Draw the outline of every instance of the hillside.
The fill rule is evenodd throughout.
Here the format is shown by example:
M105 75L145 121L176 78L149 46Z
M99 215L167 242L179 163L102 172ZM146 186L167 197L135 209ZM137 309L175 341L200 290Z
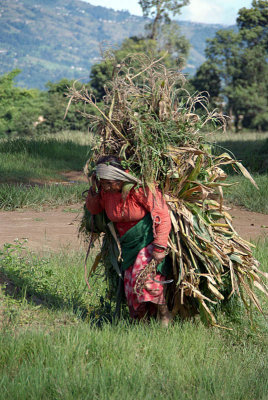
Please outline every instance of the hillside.
M38 88L43 89L46 82L51 81L57 81L65 77L71 79L78 78L88 79L90 69L92 64L96 63L100 58L100 48L109 45L119 45L125 37L142 34L144 27L144 18L130 15L127 11L118 11L98 6L94 6L79 0L8 0L0 0L0 75L15 68L19 68L23 71L18 77L17 81L20 86ZM205 39L214 36L215 32L224 27L220 25L213 25L185 22L180 22L182 33L190 40L192 47L187 67L185 72L193 73L204 60Z

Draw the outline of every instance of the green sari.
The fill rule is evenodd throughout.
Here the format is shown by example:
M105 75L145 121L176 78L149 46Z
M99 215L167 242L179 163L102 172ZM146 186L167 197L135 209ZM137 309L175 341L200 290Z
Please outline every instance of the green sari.
M120 239L121 248L122 252L122 257L121 268L123 272L132 265L133 265L140 250L152 243L154 239L153 230L153 224L152 219L150 213L149 213L134 226L127 231ZM157 267L157 271L164 275L168 274L169 267L167 263L165 258Z

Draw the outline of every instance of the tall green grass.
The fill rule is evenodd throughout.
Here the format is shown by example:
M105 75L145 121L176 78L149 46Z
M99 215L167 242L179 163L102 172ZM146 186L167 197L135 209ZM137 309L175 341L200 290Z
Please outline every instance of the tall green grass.
M104 303L105 284L101 275L90 280L92 289L89 293L83 279L83 253L63 253L44 256L26 252L19 246L6 245L0 255L1 275L8 283L7 289L0 292L2 328L0 332L0 380L1 386L0 399L90 399L168 399L197 400L210 399L265 400L267 393L267 348L265 344L265 329L262 316L255 314L253 328L240 305L236 305L235 318L231 319L224 309L219 316L233 331L206 327L197 320L185 322L176 321L167 331L154 322L147 325L130 323L128 319L123 319L117 324L110 324L108 306ZM268 270L268 243L266 239L257 244L256 254L262 265L262 269ZM101 316L103 323L99 326Z
M56 135L48 135L36 138L16 138L9 140L0 140L0 181L0 209L13 210L17 208L30 207L39 208L45 206L53 206L76 203L81 200L80 193L87 189L87 185L76 184L67 186L55 185L39 187L29 187L24 184L35 184L36 181L45 183L50 180L62 180L61 172L76 170L81 171L82 176L82 170L95 139L91 134L86 135L80 132L64 132ZM218 143L215 151L220 152L228 150L248 168L259 185L259 192L242 176L234 174L232 170L227 171L232 175L228 178L228 182L239 182L239 185L225 190L225 196L230 201L254 211L267 213L268 195L267 187L268 183L267 163L268 157L268 134L250 133L221 135L210 139ZM14 186L13 182L20 183L25 186Z
M60 184L56 185L32 186L5 184L0 184L0 209L10 211L19 208L31 208L40 209L46 207L53 208L62 205L74 204L82 201L83 197L82 196L83 191L88 190L88 184L82 183L76 183L74 184L66 185Z
M99 287L97 287L89 294L84 278L84 274L83 261L85 254L81 253L65 251L60 253L54 253L40 256L35 253L27 251L22 243L16 244L6 244L0 252L0 261L1 259L0 271L26 296L30 298L33 296L37 297L42 303L49 307L63 309L70 309L80 313L79 309L90 313L93 306L97 304L99 297L104 294L102 280L99 281ZM89 264L93 261L89 259ZM97 279L95 277L93 282Z
M244 176L238 175L229 176L226 181L226 183L235 183L235 185L224 189L224 197L233 204L247 208L248 210L266 214L268 214L268 174L261 175L257 174L251 174L257 184L259 189L258 189L247 179Z
M238 134L230 133L218 135L209 139L214 142L213 150L215 154L220 154L224 152L228 152L236 159L242 162L251 174L259 187L259 191L252 185L248 179L244 178L241 174L237 174L231 167L225 169L228 175L227 182L230 183L238 182L238 185L233 186L225 190L224 195L229 201L237 205L245 207L249 210L264 213L268 213L268 133L245 132Z
M250 342L238 345L228 343L224 335L214 331L210 331L200 324L186 323L182 325L177 324L165 332L156 323L149 326L132 326L122 323L117 326L105 325L102 329L90 328L84 324L77 327L69 327L52 333L45 333L41 331L30 331L10 337L2 335L0 355L1 369L1 391L0 398L5 399L83 399L163 399L202 400L206 399L245 400L265 400L267 392L267 382L266 377L267 367L265 353Z
M61 173L72 170L81 171L81 177L83 174L82 170L89 154L93 140L92 135L87 135L77 132L65 132L58 135L38 137L39 138L15 138L8 140L0 140L0 209L7 210L13 210L17 208L32 207L30 208L53 207L60 205L74 204L81 201L81 193L86 190L88 185L84 184L74 183L67 185L61 183L63 177ZM59 180L59 183L45 183L51 181Z
M81 140L76 141L70 139L69 134L64 141L64 136L56 137L49 137L49 136L38 138L16 138L8 140L0 140L0 160L1 182L30 182L36 180L60 179L60 172L73 170L82 171L89 154L90 146L86 143L81 144Z
M246 140L242 138L237 138L237 140L221 140L216 143L216 152L221 153L227 150L229 152L238 160L241 160L243 164L250 172L257 173L268 173L268 138L264 139L261 135L260 138L255 140ZM228 172L232 173L231 168Z

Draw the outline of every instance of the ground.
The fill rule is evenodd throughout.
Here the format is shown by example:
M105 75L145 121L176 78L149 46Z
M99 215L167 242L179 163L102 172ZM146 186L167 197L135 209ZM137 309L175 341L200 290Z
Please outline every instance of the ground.
M74 205L61 207L44 211L25 210L5 212L0 212L0 218L1 222L0 229L0 248L5 243L13 243L15 239L20 239L27 238L29 249L39 251L58 250L63 247L72 249L85 248L82 240L78 238L78 227L82 212L82 204L76 204ZM236 207L231 206L229 212L233 217L233 226L242 237L247 240L255 240L268 235L268 215L249 211Z

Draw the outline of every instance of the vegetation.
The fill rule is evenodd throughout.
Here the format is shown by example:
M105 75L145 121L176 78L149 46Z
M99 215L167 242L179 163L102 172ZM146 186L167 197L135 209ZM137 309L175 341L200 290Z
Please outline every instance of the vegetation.
M268 130L268 65L267 61L268 41L268 16L267 1L263 0L253 0L251 9L243 8L239 10L237 21L237 33L233 30L221 30L217 32L215 38L208 40L208 45L206 51L207 61L199 69L193 83L196 87L200 87L199 80L201 78L200 84L206 82L204 88L212 89L210 81L211 77L217 82L216 90L210 92L221 107L223 112L227 114L233 121L237 132L241 127L262 130Z
M148 326L130 322L125 312L120 322L113 319L115 304L106 297L108 287L104 279L102 263L90 279L91 289L90 294L84 282L84 253L73 252L69 249L62 253L37 255L28 251L24 242L15 244L6 244L0 251L0 343L1 399L77 399L160 398L243 400L265 399L267 395L267 347L265 341L267 330L263 316L253 312L251 297L247 311L240 297L233 297L227 302L219 302L216 295L206 289L205 295L218 303L212 305L213 316L204 308L208 318L212 321L215 316L219 325L233 329L210 329L200 323L199 317L183 323L178 317L164 333L157 323L151 322ZM84 87L88 92L92 89L99 102L92 97L86 97L92 104L85 111L92 117L88 122L82 115L84 106L70 104L65 121L63 117L68 101L65 94L67 87L73 87L73 78L59 80L70 71L70 64L65 73L62 67L68 57L74 65L81 65L78 45L83 44L84 33L93 52L95 47L88 38L88 24L97 39L105 30L107 37L116 30L118 37L123 30L138 24L139 18L132 20L127 13L118 13L76 1L66 5L64 1L38 0L33 7L31 0L24 0L15 6L10 1L8 9L3 5L4 13L20 12L9 26L5 15L1 17L1 38L13 39L6 58L9 70L17 43L20 47L17 57L31 46L36 15L47 16L46 29L64 38L65 46L59 40L53 51L57 58L57 64L45 62L45 69L35 68L41 57L51 58L51 42L40 44L37 39L38 50L34 49L37 58L27 57L23 68L26 75L31 67L30 85L40 84L40 73L47 79L60 81L55 84L49 81L47 93L15 87L14 81L19 71L13 71L0 77L0 103L0 167L1 171L0 208L10 210L23 207L49 207L80 202L82 193L89 185L74 183L68 185L42 184L53 180L61 181L63 173L70 170L81 171L88 156L88 150L97 145L95 136L86 133L93 119L97 123L101 134L107 115L116 128L122 128L120 140L135 140L139 145L142 169L137 168L130 146L122 146L121 156L135 174L149 178L152 170L155 178L164 181L161 174L166 167L178 170L178 155L183 158L187 154L190 165L200 165L200 172L195 167L196 177L189 170L179 171L192 181L183 193L185 186L181 185L182 195L192 190L197 196L206 194L204 190L197 190L204 182L210 191L206 162L213 168L215 158L227 150L233 158L243 163L253 175L259 187L259 192L244 179L230 174L231 170L227 165L228 183L239 180L239 190L228 186L223 192L228 199L257 211L267 212L267 137L254 133L239 135L215 137L218 146L213 155L209 153L202 128L207 116L200 106L205 97L188 96L185 89L180 102L167 103L167 82L160 78L159 91L149 129L144 129L152 94L147 92L134 106L139 112L131 122L135 129L142 128L143 135L130 135L127 125L133 114L123 113L121 119L114 118L118 103L112 107L108 100L112 85L103 86L112 75L114 64L96 64L92 70L91 86ZM205 63L192 82L193 90L209 90L213 106L219 105L222 93L228 99L227 110L244 116L244 109L238 107L239 101L248 101L249 117L243 119L243 126L265 129L267 104L265 102L266 66L253 58L268 50L260 40L267 32L263 1L254 1L252 9L240 11L239 30L243 38L239 59L232 56L229 62L244 62L243 73L251 79L247 82L233 74L231 84L223 80L222 64ZM236 279L238 270L245 267L251 256L253 263L243 276L256 273L252 268L255 259L260 261L260 269L268 273L268 243L265 239L256 243L256 250L245 250L242 267L238 259L233 260ZM161 43L133 37L125 41L117 53L119 61L129 50L162 55ZM195 248L189 248L189 240L183 235L181 244L185 265L189 260L200 260ZM94 22L89 16L89 9L99 20L107 11L107 19L125 22L125 17L130 18L120 29L115 30L113 23ZM201 219L212 215L198 213L194 216L199 232L218 221ZM179 154L166 148L170 138L174 145L183 144L197 146L199 154L180 148ZM70 14L80 32L67 39L59 27L70 25ZM58 32L48 29L53 23L54 14L49 11L51 6L59 6ZM263 87L257 75L253 86L250 73L263 71ZM263 312L267 311L265 296L260 289L258 295ZM253 109L251 100L255 98L255 88L260 95L259 108ZM229 39L233 50L232 34L219 33L215 40ZM109 122L108 131L115 147L118 140ZM182 214L176 220L191 230L191 226ZM177 55L171 51L166 61L171 66ZM127 95L121 107L134 107ZM167 29L167 39L174 30L172 24L161 27ZM256 40L255 54L251 47L250 40ZM211 113L212 121L219 127L215 114ZM76 90L81 92L82 84L75 83ZM34 124L41 115L45 119L39 124ZM104 103L101 96L108 91L108 97ZM220 228L214 239L222 238ZM232 98L227 86L234 89ZM201 200L195 199L197 210ZM27 19L21 10L27 9ZM155 133L153 141L149 130ZM92 253L88 263L93 264ZM165 149L170 152L162 157ZM42 185L34 185L37 179ZM42 24L38 19L39 32ZM157 152L151 151L155 144ZM214 277L218 287L218 276Z
M73 106L69 107L68 115L65 118L65 112L68 102L66 95L68 87L72 86L73 82L66 79L64 79L54 84L50 82L47 83L48 91L44 92L36 90L28 90L19 88L15 86L14 79L20 72L18 69L4 75L0 79L0 92L1 96L0 109L0 137L10 137L18 135L32 136L36 134L47 133L54 133L63 130L79 130L88 131L88 122L81 115L82 109L75 111ZM76 84L81 87L81 84Z
M139 0L139 3L142 9L144 17L151 17L152 21L147 23L146 28L149 32L150 30L149 37L153 40L157 40L157 37L162 28L163 24L171 24L170 12L173 16L180 13L181 8L189 3L189 0Z
M77 183L70 185L61 183L59 184L45 184L41 187L37 185L28 187L21 184L17 185L11 184L0 184L0 209L11 211L16 209L29 208L38 209L59 207L57 206L80 203L83 198L82 193L89 188L87 184Z
M233 135L227 133L223 135L214 136L214 153L219 154L226 151L236 159L242 161L243 165L249 170L257 184L259 189L257 190L253 185L240 174L239 176L233 168L224 168L229 175L227 179L227 183L233 183L234 185L225 188L224 193L225 197L231 202L237 205L242 206L250 210L263 213L268 213L268 191L267 182L268 166L267 162L268 156L268 133L244 132L239 134Z
M101 110L94 97L85 87L78 91L73 85L68 96L76 103L85 103L85 116L91 120L94 131L100 138L88 164L89 176L95 171L94 164L101 155L117 154L121 159L122 165L138 178L139 184L154 191L156 182L161 188L171 211L172 228L168 245L172 267L171 277L175 283L170 296L173 315L198 312L210 323L216 325L216 320L212 312L216 305L225 302L235 294L240 295L242 290L246 308L248 306L245 295L262 311L251 285L260 286L265 291L265 285L259 276L258 263L252 256L250 245L237 235L232 226L232 218L224 209L222 188L230 185L224 182L227 174L220 167L231 166L239 170L256 186L255 182L240 162L235 160L227 153L213 156L200 130L210 123L215 126L220 126L221 120L218 114L210 113L206 107L205 98L198 94L195 98L188 95L183 86L183 77L161 64L159 60L151 60L144 55L137 54L128 57L119 65L114 62L113 78L107 86L105 100ZM195 104L203 105L203 113L195 114ZM127 183L122 190L125 197L133 185ZM86 108L87 104L95 108L99 115L93 115ZM104 244L102 250L103 260L107 251ZM93 238L99 237L89 230ZM111 234L105 231L105 238ZM148 268L154 268L150 263Z
M87 82L90 68L101 58L99 47L120 46L123 40L129 37L144 35L144 26L148 19L131 15L126 11L115 11L109 8L93 6L84 1L75 0L71 2L60 0L51 1L39 0L34 3L30 0L23 0L19 2L11 0L1 4L0 28L1 44L1 57L0 75L18 67L23 71L15 80L21 87L44 89L47 81L57 82L64 78L70 80L82 78L83 82ZM194 73L195 69L204 61L205 42L208 37L212 38L217 30L223 27L222 25L214 25L210 26L188 22L180 22L182 34L191 40L193 48L190 53L190 61L191 67L185 71Z
M197 92L207 91L210 96L210 109L217 107L220 113L228 115L229 129L235 128L238 132L241 128L267 130L267 70L267 9L263 0L254 0L250 9L242 8L239 12L237 23L237 30L219 30L214 38L209 39L206 51L207 60L201 65L196 74L187 85L187 90L193 95ZM90 128L87 120L82 117L83 110L80 106L76 113L72 104L66 117L64 118L67 101L65 93L75 80L63 78L56 83L50 81L46 84L48 91L28 90L15 87L15 81L26 72L22 63L23 71L15 70L7 73L0 78L1 103L0 108L0 135L28 134L57 132L63 130L82 130L86 131ZM148 35L138 36L135 30L130 38L124 40L117 50L111 51L118 66L129 53L145 53L152 58L161 57L167 52L164 62L167 68L181 69L189 56L189 43L177 23L170 21L168 10L177 13L186 1L158 1L140 2L144 13L153 16L152 24L148 26ZM110 51L106 51L102 62L93 64L90 73L90 80L86 87L93 92L100 105L106 92L105 87L112 78L114 67L112 59L108 57ZM51 4L39 1L31 10L33 21L37 19L36 15L41 5L48 14ZM190 31L188 37L201 48L205 45L199 42L203 35L199 28L198 32ZM65 7L71 7L67 14L72 12L73 18L77 17L74 11L75 6L64 5L62 0L58 0L60 18L64 15ZM78 8L81 17L96 8L85 3L76 2L83 8ZM25 0L25 3L13 5L9 10L4 9L4 16L24 5L28 9L29 3ZM122 25L121 14L110 11L109 18ZM55 32L54 41L60 43ZM76 84L77 88L82 86L79 80ZM208 36L215 34L215 30L209 32ZM5 30L5 22L0 28ZM129 20L124 26L130 26ZM45 73L46 79L51 75ZM192 63L190 54L189 63Z
M71 139L59 140L57 136L52 137L48 136L31 139L23 137L6 140L6 139L0 141L0 151L1 157L0 161L1 171L1 182L12 182L31 183L38 179L44 182L53 179L60 179L60 172L67 172L73 170L82 171L85 163L88 157L90 139L88 139L87 144L80 144ZM78 136L72 133L73 139Z
M268 214L268 196L267 192L268 188L268 183L267 174L260 175L258 174L253 174L254 179L259 189L254 188L251 183L242 176L233 176L228 178L227 182L233 185L225 189L224 193L229 202L235 205L241 206L249 210L261 213Z
M101 277L92 278L92 289L90 295L83 284L83 254L76 253L53 254L41 257L34 254L21 254L21 244L16 246L8 245L1 252L1 281L6 283L1 285L0 341L1 399L34 399L43 397L47 399L96 398L102 399L123 397L127 399L160 397L202 400L206 399L237 400L265 399L267 391L267 351L264 322L261 317L254 315L254 329L247 321L240 303L232 304L232 313L219 310L219 319L225 322L232 318L232 331L207 328L197 320L182 323L178 320L164 332L156 322L149 325L131 324L126 318L118 324L108 323L114 306L103 302L102 296L105 292L105 284ZM256 256L267 272L267 241L258 243Z
M60 134L47 136L47 135L35 139L22 137L9 140L2 139L0 142L0 166L1 170L0 193L0 209L11 210L18 208L30 207L34 208L53 207L60 205L77 203L82 199L81 195L88 185L84 183L75 182L67 183L66 174L70 171L80 171L82 176L83 172L83 168L88 157L89 146L93 145L94 141L91 136L77 132L67 132Z
M0 105L0 137L4 134L8 135L13 132L25 134L33 134L34 130L34 121L37 121L44 103L45 96L35 89L28 90L20 88L14 86L14 79L21 71L17 69L0 77L0 96L1 100Z

